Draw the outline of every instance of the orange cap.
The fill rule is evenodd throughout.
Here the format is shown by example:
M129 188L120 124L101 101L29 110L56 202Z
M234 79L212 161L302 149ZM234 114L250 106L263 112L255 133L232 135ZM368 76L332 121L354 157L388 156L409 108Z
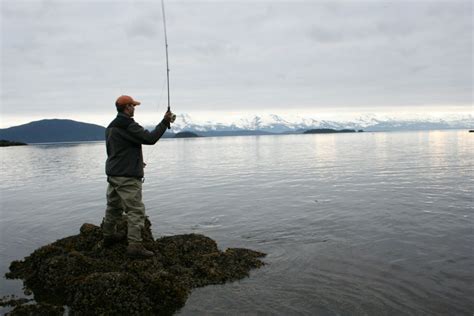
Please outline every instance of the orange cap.
M130 104L136 106L141 104L141 103L135 100L131 97L127 95L123 95L119 97L118 97L115 104L117 105L115 106L124 106Z

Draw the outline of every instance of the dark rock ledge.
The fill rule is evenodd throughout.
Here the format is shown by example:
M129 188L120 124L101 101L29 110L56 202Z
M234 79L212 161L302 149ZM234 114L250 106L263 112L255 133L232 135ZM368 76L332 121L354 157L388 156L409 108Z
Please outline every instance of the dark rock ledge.
M0 305L15 306L10 315L63 315L64 310L63 306L67 306L69 315L170 315L183 307L192 289L212 284L220 284L248 277L250 270L265 265L259 258L265 257L264 253L240 248L230 248L224 251L219 250L215 241L203 235L193 234L170 236L154 240L150 229L151 223L147 219L143 234L145 247L155 252L155 256L145 260L130 259L125 256L126 242L118 244L109 249L103 247L101 227L90 224L83 224L80 230L80 234L64 238L36 250L23 260L12 262L6 277L10 279L23 279L25 293L33 292L35 301L31 302L4 298ZM126 221L119 224L119 230L126 230Z

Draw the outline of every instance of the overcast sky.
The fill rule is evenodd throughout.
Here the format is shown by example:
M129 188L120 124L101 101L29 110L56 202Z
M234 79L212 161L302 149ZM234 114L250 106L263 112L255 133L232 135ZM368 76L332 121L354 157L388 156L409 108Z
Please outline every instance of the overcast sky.
M430 112L467 113L473 110L473 1L382 1L216 1L174 1L165 0L169 49L172 111L213 119L250 113L301 114L316 118L320 115L343 113L426 113ZM163 25L160 1L43 1L1 0L1 128L43 118L68 118L106 125L115 115L114 101L120 94L128 94L141 101L136 115L144 124L160 118L166 109L166 73Z

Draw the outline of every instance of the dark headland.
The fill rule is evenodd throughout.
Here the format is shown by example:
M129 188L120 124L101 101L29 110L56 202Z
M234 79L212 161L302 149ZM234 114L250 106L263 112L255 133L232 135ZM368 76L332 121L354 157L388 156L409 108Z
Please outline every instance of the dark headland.
M5 275L9 279L23 279L25 293L34 293L34 301L4 297L0 302L0 306L10 306L15 307L10 315L63 315L65 305L69 308L69 315L171 315L184 306L191 289L212 284L221 284L247 277L250 270L264 265L260 258L266 256L263 253L241 248L230 248L224 251L219 250L215 241L205 236L197 234L180 235L164 237L154 240L150 227L150 223L147 219L142 233L145 247L153 251L156 255L150 259L133 260L126 257L126 242L120 243L108 248L103 248L101 227L90 224L83 224L79 234L64 238L36 250L22 261L13 261L10 266L10 272ZM119 231L126 232L126 220L119 224Z
M353 129L343 129L339 130L324 128L322 129L313 129L305 131L304 134L319 134L338 133L350 133L363 132L363 130L359 130L357 131Z
M0 138L29 143L63 142L92 141L100 141L105 139L105 127L94 124L84 123L71 120L57 119L46 119L44 120L36 121L21 125L3 129L0 129Z
M184 131L175 134L174 138L187 138L202 137L195 133L188 131Z
M14 146L18 146L27 145L27 144L22 142L12 141L1 139L0 142L0 147Z

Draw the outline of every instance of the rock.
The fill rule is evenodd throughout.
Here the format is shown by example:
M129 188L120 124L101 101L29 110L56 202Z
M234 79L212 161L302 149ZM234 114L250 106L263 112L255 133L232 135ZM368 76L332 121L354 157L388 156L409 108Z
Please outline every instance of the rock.
M5 306L16 306L25 304L31 301L31 299L23 298L17 298L13 295L11 296L5 296L0 299L0 307Z
M85 223L81 226L80 231L80 233L84 235L86 235L90 233L95 231L95 230L99 229L99 227L95 225L87 223Z
M163 315L173 314L184 305L190 292L194 288L212 284L219 284L247 277L251 269L260 267L265 264L259 259L266 254L246 249L236 248L220 251L215 241L205 236L197 234L190 234L164 237L154 240L150 222L146 219L142 235L145 247L154 252L155 256L149 259L133 260L126 256L126 241L107 248L102 247L102 227L86 223L81 226L80 234L64 238L36 250L23 260L12 262L6 277L22 279L26 290L33 292L37 304L17 304L11 315L39 315L44 314L61 315L63 306L68 306L70 315L115 314L140 315L146 314ZM126 233L127 224L125 216L117 227L120 232Z
M59 316L64 316L64 307L55 305L45 304L25 304L17 306L13 311L5 315L12 316L33 316L38 315Z

